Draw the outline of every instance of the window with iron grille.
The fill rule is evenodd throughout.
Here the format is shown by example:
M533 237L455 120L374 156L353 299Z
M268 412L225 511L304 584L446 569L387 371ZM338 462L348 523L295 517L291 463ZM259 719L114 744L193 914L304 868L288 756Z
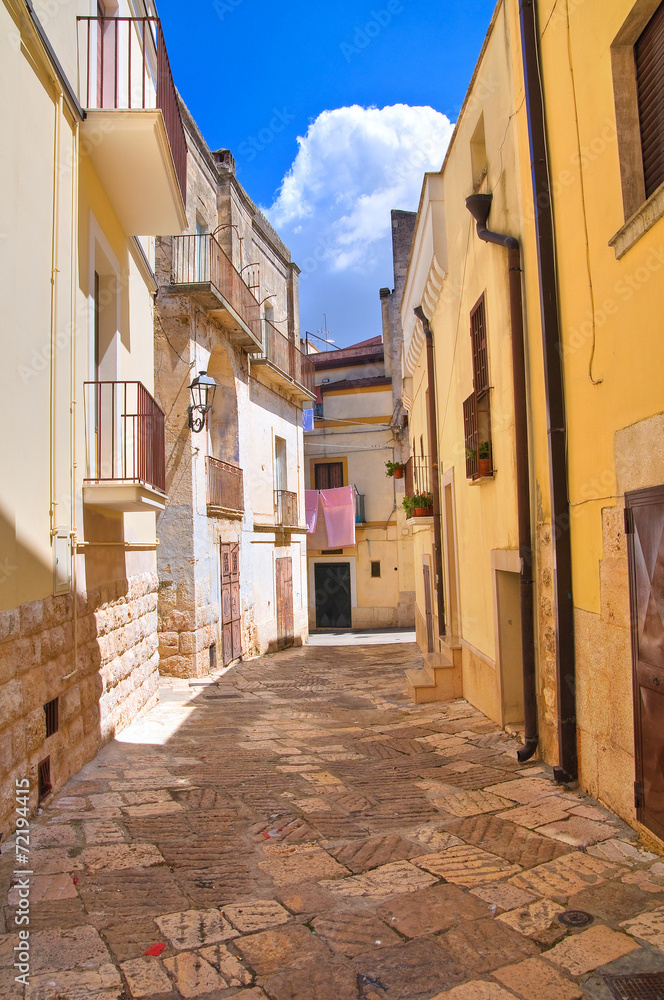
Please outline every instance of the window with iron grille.
M478 452L477 406L477 398L474 391L463 403L465 449L466 461L466 478L475 478L479 473Z
M466 460L466 477L473 480L493 475L490 408L490 385L488 360L487 328L485 295L483 294L472 310L470 316L470 327L473 373L473 391L463 404L465 450Z
M636 42L634 49L636 71L638 107L642 149L646 198L651 196L664 180L664 118L662 111L664 104L664 2L657 10Z
M371 577L381 577L381 565L380 561L371 561Z
M38 763L38 798L40 802L52 791L52 787L50 765L50 755Z
M46 730L46 737L49 737L58 731L59 725L58 698L55 698L47 703L43 706L45 714Z
M344 486L343 477L343 462L331 462L329 463L316 463L314 466L314 489L319 490L332 489Z

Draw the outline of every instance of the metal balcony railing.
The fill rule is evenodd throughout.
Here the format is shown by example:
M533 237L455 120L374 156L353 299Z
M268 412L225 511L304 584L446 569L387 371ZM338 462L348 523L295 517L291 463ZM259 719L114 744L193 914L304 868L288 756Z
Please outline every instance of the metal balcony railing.
M86 109L111 109L122 110L161 109L182 197L186 201L186 169L187 149L176 89L173 80L160 20L154 17L78 17L79 39L79 89L81 102Z
M290 527L296 527L298 524L298 500L297 493L280 490L274 490L275 521L278 525Z
M242 321L251 331L257 341L262 341L262 333L259 303L216 239L211 233L173 237L172 284L177 285L211 284L228 303Z
M207 460L207 504L211 507L224 508L241 513L244 509L243 470L216 459L208 455Z
M164 413L141 382L84 382L85 415L88 444L87 453L88 459L86 483L128 483L143 484L165 493L165 456Z
M415 456L411 456L405 464L404 478L405 496L412 496L416 494L427 494L431 492L431 484L432 480L431 471L431 459L427 456Z
M270 322L264 319L263 323L264 331L263 342L264 346L263 357L273 364L313 395L315 391L315 367L312 361L300 351L298 347L285 336Z
M361 524L366 522L365 509L365 495L357 493L357 489L356 487L355 500L355 524Z

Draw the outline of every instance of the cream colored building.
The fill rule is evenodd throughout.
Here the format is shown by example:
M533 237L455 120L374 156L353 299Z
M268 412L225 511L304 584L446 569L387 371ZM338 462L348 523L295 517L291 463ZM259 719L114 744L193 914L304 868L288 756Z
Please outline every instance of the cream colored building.
M662 760L664 756L664 630L662 608L664 513L662 346L662 216L664 212L664 86L664 4L621 0L606 4L524 4L503 0L498 3L442 169L425 177L402 305L404 396L412 439L420 436L440 493L439 523L417 531L414 542L418 636L427 670L410 676L413 698L424 700L461 694L502 725L526 722L525 758L537 749L560 781L575 780L646 835L664 839ZM437 544L443 554L440 574L433 563Z
M284 244L238 182L230 151L210 152L189 113L183 110L189 151L187 234L160 238L157 253L159 290L155 320L155 393L166 414L166 455L168 503L158 520L160 671L168 675L200 677L214 667L307 640L303 427L302 406L313 401L313 365L299 350L298 269ZM192 401L188 385L203 371L217 382L213 404L200 431L192 431L187 413Z
M408 457L408 440L403 428L399 366L401 351L401 330L399 306L414 219L413 213L392 212L395 289L380 289L383 335L341 349L310 354L315 367L317 395L314 429L304 434L307 489L323 489L353 485L356 490L355 545L333 550L314 548L308 542L309 624L312 629L411 627L413 623L413 581L410 533L402 503L406 480L386 476L385 462L405 463Z
M184 185L186 148L161 27L151 3L145 16L123 1L101 22L90 3L50 4L42 22L24 0L6 0L0 8L0 85L5 96L2 109L0 273L3 281L2 451L0 618L0 830L8 832L14 807L14 778L30 777L32 807L63 785L116 732L156 702L158 678L155 513L165 505L163 414L153 398L154 235L162 231L179 232L185 225Z

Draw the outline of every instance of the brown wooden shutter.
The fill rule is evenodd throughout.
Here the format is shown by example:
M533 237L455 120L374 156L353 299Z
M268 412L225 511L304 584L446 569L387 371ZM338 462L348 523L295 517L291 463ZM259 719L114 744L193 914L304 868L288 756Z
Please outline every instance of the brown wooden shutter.
M650 197L664 180L664 3L661 3L635 45L635 55L639 114L643 156L646 197Z
M475 391L478 396L489 389L488 362L485 303L483 295L470 314L473 361L473 374Z
M343 462L336 462L334 463L323 463L315 465L314 470L315 489L320 490L336 488L343 486Z

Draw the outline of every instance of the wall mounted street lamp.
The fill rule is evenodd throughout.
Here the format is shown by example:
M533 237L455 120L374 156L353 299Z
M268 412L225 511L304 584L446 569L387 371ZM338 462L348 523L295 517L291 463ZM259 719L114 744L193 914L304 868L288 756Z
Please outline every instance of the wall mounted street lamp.
M196 376L189 387L193 403L188 407L189 423L190 429L195 432L200 432L205 425L207 414L212 406L218 382L204 371L200 371L198 376Z

